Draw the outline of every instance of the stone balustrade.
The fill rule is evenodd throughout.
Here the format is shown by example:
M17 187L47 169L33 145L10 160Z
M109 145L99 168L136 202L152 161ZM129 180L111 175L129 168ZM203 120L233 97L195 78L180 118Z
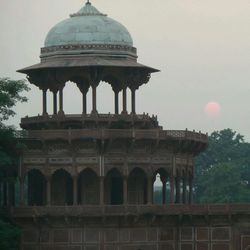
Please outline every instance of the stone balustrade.
M230 215L245 214L250 215L250 204L216 204L202 205L194 204L190 205L172 204L168 204L166 205L137 205L97 206L93 205L89 206L35 206L13 207L10 210L13 217L22 218L31 217L54 216L86 217L91 216L95 217L110 216L133 216L150 215L159 216L182 215L223 215L227 214Z

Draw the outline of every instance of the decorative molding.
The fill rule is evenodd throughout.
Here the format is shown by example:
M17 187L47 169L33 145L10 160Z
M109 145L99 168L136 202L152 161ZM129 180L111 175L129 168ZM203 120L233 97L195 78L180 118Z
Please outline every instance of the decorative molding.
M87 50L103 50L122 51L129 52L135 55L136 57L137 49L134 47L124 45L120 45L104 44L76 44L78 45L73 44L71 45L65 45L53 46L41 48L41 56L43 56L45 54L54 52L59 51L68 51Z
M75 159L76 163L81 164L95 164L99 163L99 158L97 157L78 157Z
M46 158L25 158L27 157L23 158L23 163L26 164L45 164L46 162Z
M54 158L49 158L49 164L56 164L54 165L63 164L72 164L73 162L73 158L69 157L63 157L65 158L61 157L52 157Z

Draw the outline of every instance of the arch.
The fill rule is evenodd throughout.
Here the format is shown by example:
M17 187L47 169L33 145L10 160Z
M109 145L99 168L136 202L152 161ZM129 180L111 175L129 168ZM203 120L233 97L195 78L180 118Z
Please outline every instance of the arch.
M156 204L165 204L170 201L170 185L168 172L163 168L159 168L154 172L153 177L154 184L153 185L154 189L153 196L153 202Z
M117 205L123 204L123 180L122 175L118 169L116 168L112 168L107 174L104 181L104 190L105 188L104 195L104 200L106 204Z
M115 113L113 112L114 108L114 93L112 89L112 86L106 82L102 81L101 81L98 86L97 95L97 108L99 113L107 114L111 112L111 113Z
M52 205L72 205L73 203L73 180L71 176L67 171L63 169L58 169L60 170L56 170L52 176L51 183L51 201Z
M140 168L134 168L129 175L128 180L128 202L131 204L146 204L147 202L147 180L145 172Z
M46 171L43 169L38 168L40 167L33 167L25 169L24 174L23 172L22 178L28 178L29 171L30 172L36 170L37 171L45 177L46 175Z
M28 206L34 206L32 205L42 206L46 204L46 185L47 181L45 177L41 171L37 169L33 169L28 171L26 176L27 178L27 200Z
M81 114L82 112L82 95L80 89L79 91L79 87L76 82L78 80L72 79L69 81L67 81L63 90L64 90L63 96L64 98L64 110L66 114ZM74 97L74 101L72 101L72 96Z
M77 187L78 193L78 204L85 205L95 205L99 204L100 198L100 184L99 179L96 173L96 172L89 168L87 168L80 172L80 173L78 177L78 184L77 182L78 188Z
M53 168L51 171L51 176L53 177L54 174L59 171L63 171L66 172L69 176L70 174L71 179L72 178L72 174L71 173L67 168L68 167L60 167L58 166L57 168Z

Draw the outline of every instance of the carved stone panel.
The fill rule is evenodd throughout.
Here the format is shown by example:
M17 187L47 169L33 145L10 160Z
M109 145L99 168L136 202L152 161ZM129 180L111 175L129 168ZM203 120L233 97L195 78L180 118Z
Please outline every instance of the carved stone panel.
M146 157L132 156L133 157L128 157L127 160L129 163L140 163L138 164L143 163L148 163L152 160L151 159L150 157Z
M75 161L76 161L77 164L95 164L99 163L99 157L77 157Z
M49 164L58 165L71 164L73 163L73 159L70 157L61 157L63 158L59 157L52 157L54 158L49 158Z
M34 158L30 158L26 157L23 159L23 163L28 164L45 164L46 162L46 158L38 157Z

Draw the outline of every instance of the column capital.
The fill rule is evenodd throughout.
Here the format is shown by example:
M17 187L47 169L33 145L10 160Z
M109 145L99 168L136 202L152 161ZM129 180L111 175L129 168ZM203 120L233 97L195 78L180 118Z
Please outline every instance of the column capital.
M164 176L162 175L161 174L160 179L162 183L166 183L167 181L167 176Z
M85 95L88 93L90 86L89 82L88 84L81 83L77 83L77 85L81 93Z

